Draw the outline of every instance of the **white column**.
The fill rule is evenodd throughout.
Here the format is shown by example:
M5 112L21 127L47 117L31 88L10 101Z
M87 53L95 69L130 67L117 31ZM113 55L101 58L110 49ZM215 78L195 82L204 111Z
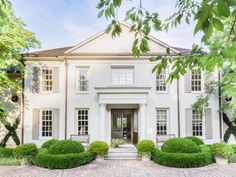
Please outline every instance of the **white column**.
M106 121L105 116L106 118L106 105L104 104L100 104L100 140L105 141L106 140L105 137L105 133L106 129L105 131L105 126L106 122L104 121Z
M145 139L146 137L146 104L140 104L140 116L138 117L139 121L138 120L139 124L138 126L139 128L139 133L138 131L139 136L139 140Z

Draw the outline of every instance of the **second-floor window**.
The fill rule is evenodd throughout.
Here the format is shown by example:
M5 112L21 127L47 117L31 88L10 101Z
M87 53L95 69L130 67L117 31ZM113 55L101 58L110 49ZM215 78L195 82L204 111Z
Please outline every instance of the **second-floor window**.
M192 70L191 75L191 90L194 91L202 91L202 75L201 71L196 70Z
M160 92L164 91L167 91L166 76L167 78L166 73L167 75L166 70L163 70L159 75L157 72L156 77L156 91L162 91Z
M45 92L51 92L53 89L53 77L52 79L53 75L52 77L53 73L53 69L48 69L48 68L46 69L42 69L42 91Z
M134 68L112 68L111 77L111 81L113 85L132 85L134 81Z
M77 91L82 92L88 91L88 82L89 84L88 75L88 68L78 68L77 71Z

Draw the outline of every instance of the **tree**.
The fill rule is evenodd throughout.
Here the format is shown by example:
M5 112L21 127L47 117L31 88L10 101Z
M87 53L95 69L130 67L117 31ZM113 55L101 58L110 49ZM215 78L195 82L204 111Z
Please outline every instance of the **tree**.
M135 35L135 40L132 49L133 56L138 58L140 54L149 52L148 41L148 34L153 30L158 31L162 29L167 31L171 27L176 27L184 21L188 24L192 18L196 23L196 25L193 33L203 32L202 43L200 46L195 44L193 45L191 54L187 56L180 55L174 56L169 59L165 56L160 57L160 56L150 58L150 61L159 63L153 68L153 72L157 71L159 73L170 64L172 65L172 69L168 79L170 82L174 79L179 79L181 75L185 74L187 69L193 69L193 68L209 72L213 72L216 68L220 70L222 74L221 91L222 96L225 97L231 98L231 102L223 108L229 110L232 112L231 122L236 119L236 112L235 108L236 104L236 42L236 0L176 0L176 4L177 12L172 15L161 24L158 14L158 12L151 13L142 6L142 0L140 0L138 6L131 9L126 12L126 18L132 25L129 31L134 31ZM121 7L124 0L100 0L97 6L99 10L98 17L104 16L112 22L108 26L107 31L111 32L113 37L117 36L122 32L119 21L116 18L115 9ZM170 49L167 48L166 53L170 54ZM206 53L204 49L208 49Z
M39 45L39 41L37 41L33 33L25 29L25 24L18 18L14 15L13 11L12 6L9 0L0 0L0 84L1 100L3 100L4 95L3 93L7 90L11 90L20 91L21 89L19 79L12 79L10 76L8 71L14 72L18 72L22 77L24 74L24 65L22 59L22 54L31 48L35 48ZM11 135L17 145L20 143L19 139L15 131L19 125L20 119L20 115L19 114L12 125L8 118L6 109L4 104L0 101L0 121L5 127L9 131L1 141L0 146L5 146L8 139Z

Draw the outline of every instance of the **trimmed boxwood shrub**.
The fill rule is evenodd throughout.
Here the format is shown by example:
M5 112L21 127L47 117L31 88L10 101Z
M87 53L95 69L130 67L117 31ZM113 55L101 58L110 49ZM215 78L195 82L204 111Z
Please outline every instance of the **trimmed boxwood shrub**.
M210 152L210 149L205 145L201 145L200 148L200 152L196 153L172 153L160 151L161 150L157 149L153 152L152 157L153 161L157 163L165 166L181 168L189 168L205 166L212 163L212 156Z
M229 159L234 153L234 152L233 148L229 145L224 143L216 143L212 145L211 148L212 152L215 158L216 157L221 157Z
M236 144L231 144L231 146L235 154L236 154Z
M51 146L49 147L48 152L51 154L62 154L79 153L84 152L84 148L82 144L80 142L69 140L63 140L59 141L55 143Z
M199 138L194 136L190 136L185 138L192 140L195 144L200 145L204 144L204 141L203 143L202 139Z
M150 155L155 149L155 145L153 141L149 140L142 140L138 142L136 146L137 150L140 156L141 155Z
M13 157L13 153L15 149L13 148L6 148L0 147L0 158L4 158Z
M162 145L161 149L163 152L176 153L196 153L200 152L199 146L192 141L192 140L184 138L172 138L168 140Z
M42 148L44 148L49 149L50 147L51 146L55 144L55 143L59 141L60 140L52 139L50 140L49 140L43 143L41 147Z
M35 159L35 160L34 164L40 167L42 167L52 169L65 169L77 167L81 165L84 165L90 163L94 158L94 154L87 151L79 153L63 154L58 154L56 155L48 153L50 152L46 149L42 148L39 152Z
M25 159L30 162L32 162L37 154L38 152L37 146L33 143L26 143L28 144L23 144L18 146L14 151L14 153L13 153L16 158L19 159Z
M94 153L95 156L97 157L106 155L108 153L109 147L107 143L103 141L95 141L91 143L89 147L88 151Z

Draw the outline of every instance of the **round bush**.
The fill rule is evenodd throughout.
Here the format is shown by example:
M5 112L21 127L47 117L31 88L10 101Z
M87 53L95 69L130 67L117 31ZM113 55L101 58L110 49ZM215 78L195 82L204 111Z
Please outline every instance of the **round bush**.
M139 141L136 146L137 150L140 155L149 155L154 151L155 147L155 145L153 141L149 140L141 140L143 141Z
M176 153L196 153L200 152L199 146L192 141L192 140L184 138L172 138L168 140L162 145L161 149L163 152Z
M49 140L43 143L41 147L42 148L44 148L49 149L50 147L51 146L58 142L60 140L52 139L50 140Z
M51 154L62 154L79 153L84 152L84 148L82 144L76 141L68 140L63 140L59 141L55 143L51 146L49 147L48 152Z
M231 144L232 150L233 148L234 153L236 153L236 144Z
M94 158L94 154L87 151L79 153L71 154L56 154L58 155L50 154L48 151L50 150L42 148L39 152L35 159L35 165L38 165L36 166L52 169L65 169L72 168L87 164L91 162Z
M109 147L107 143L103 141L95 141L91 143L88 150L90 150L88 151L94 153L96 157L101 156L103 156L107 154L109 149Z
M18 146L14 151L13 153L16 158L19 159L25 159L29 161L30 162L32 162L37 154L38 152L37 146L33 143L26 143L28 144L23 144Z
M158 149L156 149L152 155L152 157L153 161L159 164L170 167L184 168L188 168L199 167L208 165L212 163L212 155L211 155L209 147L208 147L205 145L201 145L200 148L201 149L200 152L196 153L175 153L163 152Z
M13 148L6 148L0 147L0 158L4 158L13 157L13 153L15 149Z
M197 137L192 136L188 137L185 138L192 140L195 144L200 145L204 144L204 142L199 138Z
M221 157L229 159L234 153L234 152L233 148L229 145L224 143L216 143L212 145L211 148L212 152L215 157Z

